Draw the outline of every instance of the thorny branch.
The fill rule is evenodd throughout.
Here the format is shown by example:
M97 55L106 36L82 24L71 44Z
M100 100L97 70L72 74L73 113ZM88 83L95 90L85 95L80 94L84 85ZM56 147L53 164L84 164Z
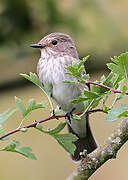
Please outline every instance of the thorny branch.
M108 139L104 145L96 149L96 150L91 153L87 155L82 159L80 164L77 168L72 174L71 176L66 179L67 180L88 180L91 175L101 166L107 161L110 159L116 158L117 153L119 150L123 145L125 143L128 141L128 119L124 119L117 128Z

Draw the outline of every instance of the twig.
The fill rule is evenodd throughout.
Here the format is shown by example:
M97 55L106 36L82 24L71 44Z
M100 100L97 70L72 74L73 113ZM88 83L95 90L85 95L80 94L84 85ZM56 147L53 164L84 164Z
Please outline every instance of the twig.
M12 130L9 132L1 136L0 135L0 140L1 140L6 137L20 131L23 131L21 130L25 128L26 129L33 127L36 127L37 124L45 122L49 120L57 118L61 118L65 116L64 115L60 115L56 116L52 115L54 116L50 116L41 120L33 122L33 123L23 126L19 128L17 128L13 130Z
M91 84L105 88L112 91L114 93L122 93L122 91L120 90L115 89L110 87L103 84L101 84L91 81L86 81L87 84ZM128 95L128 92L126 92L126 95Z
M124 119L113 133L108 139L106 143L106 144L101 147L97 148L96 150L89 154L84 158L82 159L80 164L75 171L67 180L88 180L91 175L101 166L107 161L110 159L115 158L116 158L117 153L118 151L123 145L127 140L128 142L128 119Z
M14 129L5 134L1 136L0 135L0 140L1 140L6 137L20 131L23 131L21 130L25 128L26 129L33 127L36 127L37 124L45 122L49 120L54 119L64 118L66 116L64 115L56 115L58 116L53 115L51 116L50 116L41 120L33 122L33 123L23 126L19 128ZM101 109L96 109L92 110L88 110L87 113L101 112L105 112ZM82 114L82 112L77 112L79 113L75 113L78 115Z

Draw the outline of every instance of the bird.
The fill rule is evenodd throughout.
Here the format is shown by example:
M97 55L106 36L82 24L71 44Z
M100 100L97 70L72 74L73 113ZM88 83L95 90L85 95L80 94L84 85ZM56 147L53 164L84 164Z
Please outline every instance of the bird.
M68 74L65 73L69 71L65 68L70 65L71 65L73 61L80 63L78 62L80 62L74 41L72 39L69 35L62 33L58 32L54 32L47 35L41 39L38 43L34 44L30 44L30 47L37 48L39 48L41 52L41 55L38 62L37 67L37 73L40 81L44 87L48 86L51 90L51 96L54 100L56 104L60 107L61 111L66 115L64 116L68 115L66 119L68 130L70 133L74 134L78 137L78 141L74 142L76 149L73 156L72 154L71 156L72 160L77 161L81 160L81 155L79 154L85 150L89 153L93 152L97 147L97 143L95 138L93 135L90 127L88 114L83 115L81 119L81 120L74 119L70 112L76 113L81 112L84 110L84 106L83 102L78 103L74 105L71 101L74 99L78 98L81 94L83 89L89 90L89 88L86 84L85 87L76 85L77 84L64 83L63 81L66 79L73 80L76 78ZM84 69L83 73L85 74L86 72Z

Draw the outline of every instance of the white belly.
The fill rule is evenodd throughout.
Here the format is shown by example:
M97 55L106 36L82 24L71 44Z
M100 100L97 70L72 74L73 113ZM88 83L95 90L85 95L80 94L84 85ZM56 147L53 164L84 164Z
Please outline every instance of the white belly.
M56 102L62 109L62 110L66 112L70 112L74 107L76 108L76 112L80 111L81 110L82 112L83 106L83 102L80 107L80 105L71 103L71 100L78 98L78 95L79 97L81 93L79 89L76 85L62 83L58 83L60 84L57 84L53 86L53 90L52 95ZM79 110L78 108L79 106Z
M78 87L74 85L61 83L55 86L53 86L53 97L58 105L61 107L62 111L66 112L64 113L71 112L73 108L75 108L74 112L82 112L84 107L83 102L76 104L71 103L71 100L79 97L80 95L80 91ZM79 137L85 137L86 135L86 119L85 115L83 116L81 120L78 120L71 118L71 122L67 121L72 128L75 133L79 135Z

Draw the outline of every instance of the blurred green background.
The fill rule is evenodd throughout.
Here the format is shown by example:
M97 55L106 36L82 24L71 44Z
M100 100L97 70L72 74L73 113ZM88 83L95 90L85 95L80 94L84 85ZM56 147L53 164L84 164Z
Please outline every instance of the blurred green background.
M98 0L65 0L61 1L57 0L17 0L1 0L0 3L0 103L0 113L7 109L15 107L14 98L15 95L21 98L26 105L29 99L33 97L39 102L45 99L45 97L37 87L31 85L20 77L19 73L23 73L36 72L36 66L40 53L40 51L29 48L29 44L37 42L45 35L51 32L59 32L68 33L76 43L80 58L81 58L89 54L92 56L86 65L87 72L91 74L91 79L99 79L102 73L107 74L105 63L109 61L110 57L114 55L118 55L122 52L128 51L128 0L109 0L105 1L101 0L97 1ZM34 179L43 180L57 180L59 179L64 180L67 176L71 174L74 169L77 165L77 163L72 162L67 153L50 137L42 134L34 129L30 129L27 134L18 133L10 137L20 141L22 146L31 146L38 157L37 161L30 160L14 153L0 152L1 161L0 168L1 169L0 178L3 180L13 179L36 180ZM109 161L98 170L90 179L95 180L103 179L107 180L119 179L128 180L127 167L128 152L125 147L128 147L128 142L119 152L116 160ZM119 121L111 123L104 121L104 116L99 113L91 116L91 125L95 135L99 144L102 144L108 136L114 129ZM20 124L20 115L17 113L5 123L5 128L8 130L15 128ZM33 113L25 123L29 123L36 119L38 120L49 115L49 111L40 110ZM43 125L47 128L56 126L56 120ZM127 99L121 102L123 103L127 103Z

